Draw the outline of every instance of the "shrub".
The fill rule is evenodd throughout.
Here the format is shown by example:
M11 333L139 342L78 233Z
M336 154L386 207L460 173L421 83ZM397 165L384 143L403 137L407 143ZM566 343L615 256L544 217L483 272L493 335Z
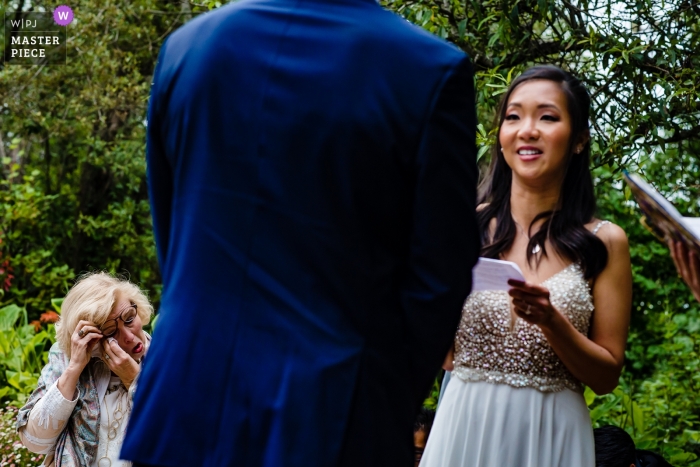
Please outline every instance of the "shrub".
M5 405L0 411L0 467L34 467L42 465L44 455L33 454L23 446L15 429L18 408L12 405Z

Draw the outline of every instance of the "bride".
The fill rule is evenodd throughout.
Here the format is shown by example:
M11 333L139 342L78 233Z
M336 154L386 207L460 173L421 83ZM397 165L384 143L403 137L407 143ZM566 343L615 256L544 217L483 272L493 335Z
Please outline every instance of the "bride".
M481 186L479 220L482 231L482 256L512 261L520 265L527 282L510 281L510 292L486 291L473 293L465 303L453 350L446 360L446 369L454 371L440 405L420 466L425 467L557 467L591 467L595 466L592 426L583 395L583 384L602 395L615 389L622 368L631 306L632 282L627 236L619 226L594 218L596 206L590 169L589 117L590 97L579 79L554 66L532 67L514 80L503 98L499 112L499 134L489 170Z

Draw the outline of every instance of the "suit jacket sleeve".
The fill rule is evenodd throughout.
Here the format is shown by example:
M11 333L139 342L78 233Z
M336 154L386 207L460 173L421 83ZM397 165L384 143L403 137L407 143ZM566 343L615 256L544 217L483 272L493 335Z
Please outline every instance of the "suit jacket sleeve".
M410 270L402 290L402 303L407 315L414 395L417 403L425 397L453 340L460 317L463 303L470 291L472 282L471 270L478 257L480 243L475 214L477 173L475 136L476 126L473 74L469 59L465 56L445 76L434 98L430 113L427 117L416 162L416 182L410 252Z
M169 243L173 189L173 177L171 165L166 156L162 127L163 121L162 94L164 85L161 73L167 42L160 49L161 51L154 73L148 110L147 143L147 170L149 194L158 259L162 273L165 269L165 264Z

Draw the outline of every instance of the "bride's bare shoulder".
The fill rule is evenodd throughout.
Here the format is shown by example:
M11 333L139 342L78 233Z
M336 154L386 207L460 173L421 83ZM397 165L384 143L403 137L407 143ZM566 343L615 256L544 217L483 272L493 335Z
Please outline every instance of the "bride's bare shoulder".
M627 247L628 241L625 231L619 226L611 222L605 222L599 219L594 219L584 226L589 230L594 233L609 247Z

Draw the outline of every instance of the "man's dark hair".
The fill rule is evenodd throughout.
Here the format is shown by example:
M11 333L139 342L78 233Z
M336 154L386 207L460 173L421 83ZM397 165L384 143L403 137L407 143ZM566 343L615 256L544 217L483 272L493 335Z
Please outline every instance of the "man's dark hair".
M435 416L435 411L429 408L423 407L419 412L414 425L414 432L416 431L423 430L425 433L427 438L429 434L432 427Z
M637 450L636 453L639 467L673 467L670 463L665 460L661 455L651 451L643 450Z
M596 467L629 467L636 464L636 454L635 445L630 435L624 430L615 426L609 425L594 429Z

